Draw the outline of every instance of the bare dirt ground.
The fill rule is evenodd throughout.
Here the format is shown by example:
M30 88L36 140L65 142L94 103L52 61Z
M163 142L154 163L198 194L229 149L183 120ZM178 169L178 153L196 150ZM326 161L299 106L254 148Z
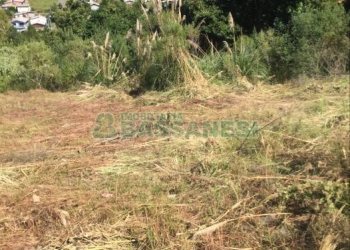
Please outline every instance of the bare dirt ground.
M219 94L208 99L167 99L151 93L134 99L120 92L98 88L66 93L54 93L38 90L25 93L9 92L0 96L0 249L169 249L317 249L327 244L343 247L349 242L349 214L349 205L344 202L342 189L348 180L349 168L349 100L347 79L328 80L328 82L310 81L299 86L291 85L259 86L249 92ZM184 138L166 137L152 138L142 137L107 140L93 138L92 134L98 113L109 112L117 117L122 112L172 112L183 113L188 121L232 119L257 121L264 128L258 138L248 141L217 138ZM321 190L321 198L314 194ZM337 193L335 200L333 190Z

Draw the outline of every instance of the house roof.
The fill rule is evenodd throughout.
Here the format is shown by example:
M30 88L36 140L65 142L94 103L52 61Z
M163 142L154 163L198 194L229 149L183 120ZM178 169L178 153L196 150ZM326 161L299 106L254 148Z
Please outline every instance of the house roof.
M9 0L5 2L1 7L5 8L14 7L22 6L26 5L29 6L29 4L25 1L27 0Z
M45 16L41 16L41 15L30 19L30 24L33 25L39 25L46 26L47 24L47 18Z
M31 11L30 12L18 13L20 12L15 13L14 16L15 17L23 17L32 18L37 16L37 14L35 12Z
M30 5L25 3L26 4L17 5L17 8L24 7L28 8L29 6L30 8Z
M21 16L13 18L11 22L14 23L18 22L21 23L25 23L29 22L29 18Z

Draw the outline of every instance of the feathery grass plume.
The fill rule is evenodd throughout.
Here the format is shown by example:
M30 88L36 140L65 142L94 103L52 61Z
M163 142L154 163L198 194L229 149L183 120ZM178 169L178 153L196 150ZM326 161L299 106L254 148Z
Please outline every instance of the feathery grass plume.
M330 234L326 236L323 240L320 247L320 250L333 250L337 249L337 243L336 245L337 236Z
M229 12L228 19L230 29L233 31L235 30L235 24L233 16L231 12Z
M182 16L179 6L182 6L182 2L175 1L172 5L171 11L157 12L155 19L143 19L147 24L143 23L145 28L145 32L139 32L142 23L139 19L136 25L136 30L134 38L136 48L138 71L140 74L142 88L154 90L185 89L187 93L192 92L196 92L195 89L205 89L199 86L207 84L207 82L189 51L191 49L197 52L201 49L196 40L198 36L199 32L197 28L190 25L183 24L184 16ZM160 1L153 0L151 4L159 9L159 5ZM157 31L154 32L156 26Z
M152 0L153 10L154 8L155 14L158 14L162 12L162 1L160 0Z
M92 40L93 51L94 49L94 55L93 60L95 64L97 69L97 73L95 74L95 78L107 85L123 80L127 76L124 70L125 66L125 57L123 60L121 53L116 54L112 50L111 42L109 33L107 33L105 39L104 44L99 46Z
M105 38L104 47L105 48L106 48L110 46L110 34L108 31Z
M142 32L142 25L139 19L137 19L136 26L136 33L139 34Z
M222 42L224 43L224 46L227 51L228 52L232 55L233 55L233 51L232 50L227 42L227 41Z
M148 22L149 22L149 16L147 12L147 11L141 3L141 8L145 17Z

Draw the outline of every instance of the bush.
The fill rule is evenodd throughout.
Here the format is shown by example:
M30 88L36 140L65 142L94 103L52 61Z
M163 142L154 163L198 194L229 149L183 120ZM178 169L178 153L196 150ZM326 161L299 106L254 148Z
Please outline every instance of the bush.
M7 90L9 86L10 81L14 78L15 78L18 73L20 69L20 58L15 48L7 47L1 47L0 50L0 92L3 92Z
M289 34L285 34L279 33L281 34L274 34L273 38L270 41L269 60L270 70L270 74L275 81L284 81L291 78L293 74L294 61L293 58L293 45L290 41Z
M86 25L86 29L84 33L85 37L93 37L98 43L103 41L106 33L109 32L112 38L118 35L124 36L130 29L134 28L136 21L142 14L142 12L139 3L136 3L130 6L121 1L107 0L103 0L98 11L93 12Z
M10 24L9 19L6 13L1 8L0 11L0 44L4 43L6 40L6 34L8 31L10 27Z
M202 44L205 44L208 37L213 42L217 48L222 46L222 41L232 42L234 37L234 33L230 27L227 21L229 10L217 3L215 3L219 1L195 0L185 0L183 8L184 14L187 18L187 22L195 25L199 27L200 32L202 36Z
M297 214L308 213L313 213L320 212L323 210L327 212L341 210L341 212L349 216L350 214L350 209L348 205L350 201L349 185L348 183L344 183L328 181L323 181L321 182L306 182L305 184L293 185L288 187L281 192L281 196L282 200L285 205L287 211Z
M200 66L203 71L207 73L207 75L216 77L220 80L229 81L234 81L238 78L243 77L247 77L250 81L255 82L259 80L267 79L269 73L268 60L268 45L264 44L264 34L255 34L250 37L243 35L235 39L234 38L233 46L229 46L228 43L225 43L227 52L217 52L206 55L200 60Z
M58 79L59 79L59 74L60 72L58 66L53 63L55 58L54 54L49 47L42 42L32 42L25 45L22 45L15 48L19 56L19 64L18 71L16 74L16 76L11 79L10 85L12 88L25 91L34 88L38 88L42 87L51 90L57 90L62 89L62 86Z
M65 31L70 30L76 34L82 36L84 35L86 30L86 26L91 14L91 10L89 4L83 1L68 0L66 3L64 8L60 8L56 7L52 10L52 20L56 25L56 26Z
M60 80L62 83L60 89L67 89L71 87L76 86L82 81L91 81L96 71L92 64L92 61L88 57L92 50L90 45L88 41L84 41L78 37L73 40L67 41L60 46L60 48L56 48L56 55L57 53L56 62L60 69Z
M272 65L272 72L278 80L286 79L303 75L311 76L320 75L345 73L348 69L348 55L350 43L347 34L349 30L348 25L349 19L349 15L347 15L343 6L332 1L328 1L317 4L317 6L313 5L300 5L292 14L291 22L287 25L280 24L276 27L279 32L279 36L272 43L271 59Z

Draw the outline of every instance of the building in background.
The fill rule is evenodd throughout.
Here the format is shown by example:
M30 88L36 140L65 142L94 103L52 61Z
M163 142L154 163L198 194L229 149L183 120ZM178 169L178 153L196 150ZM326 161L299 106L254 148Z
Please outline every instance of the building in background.
M27 1L25 0L10 0L6 2L1 6L3 9L7 9L12 8L16 9L16 14L15 12L11 21L12 26L19 32L22 32L28 30L29 26L33 27L37 30L42 30L48 27L48 18L45 16L32 11L31 7Z
M28 30L29 24L29 18L27 17L20 16L18 17L13 18L11 22L13 26L17 31L18 32L22 32Z
M38 15L34 17L29 20L30 26L31 26L37 30L44 30L48 25L48 21L47 17L40 15Z
M6 10L12 8L17 9L18 6L28 5L26 0L7 0L2 6L1 4L1 8L2 8Z
M29 4L25 3L24 4L18 5L16 8L17 12L20 13L24 13L31 12L31 6Z

